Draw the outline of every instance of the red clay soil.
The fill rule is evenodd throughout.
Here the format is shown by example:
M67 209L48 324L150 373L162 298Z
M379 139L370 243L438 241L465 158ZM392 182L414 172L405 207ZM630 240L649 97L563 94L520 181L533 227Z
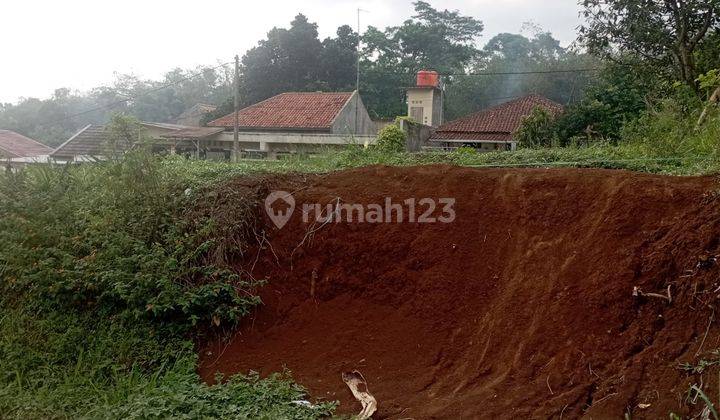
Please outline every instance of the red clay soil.
M714 178L660 176L619 171L579 169L473 169L444 166L407 167L371 167L291 181L284 179L276 187L294 191L298 207L287 225L278 231L264 216L269 242L241 264L269 282L260 292L264 303L228 342L211 343L201 350L201 375L209 382L217 371L229 374L253 370L265 375L288 368L313 398L340 400L339 413L354 413L361 409L341 379L341 372L356 369L364 375L380 406L375 418L621 418L628 412L632 418L667 418L671 411L684 416L701 412L702 400L694 404L687 397L690 384L699 383L714 400L718 394L718 367L710 367L696 375L680 369L680 363L720 359L711 352L720 347L720 328L713 318L720 272L712 257L719 253L720 202L714 194L720 187ZM313 228L301 220L302 203L384 203L385 196L394 199L455 197L457 217L453 223L331 223ZM658 296L633 296L634 286L644 293L666 294L669 286L672 303Z

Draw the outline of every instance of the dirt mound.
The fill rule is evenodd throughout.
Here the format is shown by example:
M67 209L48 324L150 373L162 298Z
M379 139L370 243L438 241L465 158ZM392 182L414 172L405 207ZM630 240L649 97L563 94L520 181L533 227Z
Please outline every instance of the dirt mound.
M360 410L341 378L341 372L356 369L363 373L380 406L376 418L488 418L605 417L666 418L671 411L682 415L701 411L686 398L690 383L702 384L709 396L718 394L717 369L690 374L678 368L681 363L718 359L711 352L720 346L720 328L712 321L720 270L713 264L720 236L720 202L712 192L719 187L714 179L669 177L606 170L472 169L442 166L406 168L372 167L320 176L278 186L294 193L296 209L287 225L278 231L265 216L269 241L242 265L257 277L270 279L260 293L265 303L228 342L212 343L202 350L201 374L209 381L215 372L232 373L253 370L266 374L286 368L317 398L340 399L340 413L351 413ZM451 223L304 223L301 216L303 203L383 203L387 196L397 204L408 198L455 198L456 220ZM669 288L672 302L662 298Z

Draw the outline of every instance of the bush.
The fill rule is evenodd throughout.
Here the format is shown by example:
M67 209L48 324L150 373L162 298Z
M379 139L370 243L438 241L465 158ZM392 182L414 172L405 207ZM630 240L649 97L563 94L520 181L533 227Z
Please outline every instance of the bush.
M659 94L668 87L660 86L655 76L650 73L639 71L641 67L624 65L608 62L600 72L597 79L587 90L582 101L567 106L564 113L559 118L557 124L557 137L561 146L571 144L573 138L584 138L588 141L595 140L618 142L621 138L621 129L623 125L638 118L645 109L647 100L654 94Z
M214 213L206 211L220 179L248 172L248 166L189 162L176 157L165 159L137 150L106 162L60 167L30 167L18 172L0 172L0 401L0 418L116 418L215 417L313 418L326 415L333 406L324 404L309 408L292 404L303 392L286 378L237 377L222 385L204 386L196 373L196 356L192 339L213 326L229 328L261 301L252 293L255 283L242 278L221 256L226 255L229 239L237 251L243 246L237 233L255 221L255 214L239 211L238 201L255 202L252 195L236 197L232 207L234 219L222 226L214 222Z
M391 124L380 130L377 140L377 145L381 150L391 152L400 152L405 150L406 140L407 140L405 132L400 128L398 124Z
M717 110L711 110L709 115L704 124L696 129L695 126L702 107L674 98L664 100L654 109L643 113L641 117L624 127L622 131L623 141L630 146L642 149L644 155L655 157L690 157L713 161L718 159L720 151L720 116Z
M550 112L541 107L535 107L529 116L524 118L520 126L513 135L521 147L527 148L544 147L550 146L557 142L556 125L556 120Z
M160 158L143 152L133 152L117 162L62 170L38 167L0 177L0 241L6 245L0 251L0 265L5 267L4 280L0 285L0 289L6 296L27 297L53 305L61 304L76 310L93 310L108 316L127 316L134 319L147 318L176 325L195 325L199 320L208 323L235 322L259 302L258 298L239 291L251 289L252 285L227 268L210 264L202 258L213 248L214 240L201 237L211 220L204 220L196 227L183 220L181 210L189 201L183 183L162 176Z

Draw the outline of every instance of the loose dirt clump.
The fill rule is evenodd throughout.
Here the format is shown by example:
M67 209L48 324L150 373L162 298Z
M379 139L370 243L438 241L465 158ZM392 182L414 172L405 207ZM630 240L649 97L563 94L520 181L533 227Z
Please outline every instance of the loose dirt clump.
M711 396L718 395L717 366L692 370L702 358L709 361L720 344L719 330L714 313L720 271L715 264L720 235L720 204L713 192L720 187L713 178L667 177L618 171L578 169L472 169L443 166L405 168L373 167L306 178L299 189L297 181L281 180L274 187L294 192L296 208L288 224L278 231L264 215L265 242L247 251L238 266L269 282L260 292L264 303L227 342L220 340L201 349L201 375L211 381L216 371L228 374L255 370L264 375L288 368L313 397L340 401L340 413L354 413L361 409L340 377L345 372L360 370L379 406L375 418L619 418L666 418L672 412L684 416L702 411L703 401L687 397L690 385L699 384ZM387 196L397 203L409 198L455 198L456 220L451 223L304 223L301 210L304 203L383 204Z

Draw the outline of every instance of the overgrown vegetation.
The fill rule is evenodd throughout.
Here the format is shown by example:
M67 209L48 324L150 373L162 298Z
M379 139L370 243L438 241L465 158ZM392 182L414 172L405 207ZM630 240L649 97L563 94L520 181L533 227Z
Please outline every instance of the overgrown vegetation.
M444 73L447 117L453 118L533 91L567 105L564 114L556 118L537 108L515 134L522 148L515 152L480 153L464 146L453 152L403 153L406 135L395 123L382 130L374 147L353 146L319 156L295 156L279 161L232 164L164 158L139 150L124 153L129 144L142 144L142 134L133 118L113 117L107 161L67 167L34 167L0 176L0 418L314 418L333 414L333 403L297 404L306 396L287 373L262 379L254 375L232 377L212 386L200 382L193 340L205 331L232 326L261 302L254 292L259 283L242 275L228 263L244 252L255 232L256 200L262 191L238 188L229 179L259 172L328 171L374 164L409 165L440 163L481 167L599 167L671 174L706 174L720 172L720 73L720 1L642 2L635 0L585 0L581 2L586 21L581 30L582 53L565 47L540 28L531 28L532 36L505 33L494 36L482 49L475 44L483 29L482 21L455 11L437 10L421 0L414 3L415 14L400 25L382 30L371 27L360 36L346 25L338 28L337 36L320 41L316 25L299 14L288 29L274 29L243 57L241 88L245 105L290 90L352 90L355 84L356 47L361 36L361 90L373 116L395 116L406 112L397 88L411 85L416 71L426 67ZM223 66L190 72L175 69L157 83L121 75L114 84L80 95L59 88L50 100L25 99L18 105L0 104L0 125L56 145L87 123L105 123L110 118L106 104L146 120L168 121L197 102L224 103L214 116L230 112L231 76ZM718 416L709 398L695 385L687 397L707 404L707 416ZM691 374L699 374L718 365L716 358L681 367Z
M236 377L219 386L202 385L197 375L193 335L219 325L230 327L260 301L252 292L255 285L218 259L226 231L217 226L209 215L194 211L192 219L185 214L208 200L206 184L218 182L225 176L248 173L248 167L186 166L182 159L164 159L138 149L115 161L62 168L36 167L0 175L0 365L0 411L3 417L17 418L136 417L312 418L332 412L332 403L310 407L291 403L304 395L287 377ZM236 214L239 230L254 222Z
M544 146L550 146L557 143L557 133L555 129L555 117L545 109L541 107L537 107L532 110L532 113L525 118L522 125L514 134L515 139L517 140L520 147L529 148Z
M241 252L256 210L250 204L259 191L234 189L234 194L217 195L218 185L236 177L266 171L278 172L297 171L320 172L374 164L405 165L443 163L481 167L503 166L620 168L662 173L697 174L719 171L717 151L720 138L720 120L715 109L699 130L694 127L698 106L679 106L671 99L622 129L624 141L614 144L606 142L522 149L516 152L479 153L463 148L451 153L403 153L390 148L353 146L321 156L236 164L186 160L178 157L163 158L137 149L116 160L68 167L36 167L0 174L0 364L0 411L7 417L187 417L310 418L332 413L332 403L309 406L292 404L303 395L288 377L236 377L220 386L203 385L195 372L197 360L191 338L203 329L230 326L260 302L252 292L255 284L226 265L233 252ZM238 210L229 217L212 209L229 207ZM222 205L232 199L233 206Z

